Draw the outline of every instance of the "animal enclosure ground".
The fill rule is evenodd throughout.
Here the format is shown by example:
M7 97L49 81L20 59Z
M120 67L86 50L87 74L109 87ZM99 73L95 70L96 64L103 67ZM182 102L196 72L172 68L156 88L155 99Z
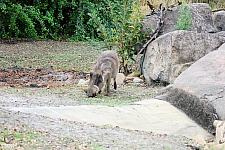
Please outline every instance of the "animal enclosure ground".
M94 98L87 98L81 87L76 84L78 80L85 77L91 67L93 62L99 54L103 51L102 44L96 43L71 43L52 41L36 41L34 42L27 42L12 44L0 44L0 123L0 149L6 146L11 146L15 149L96 149L177 149L191 149L193 142L189 139L182 137L163 135L158 135L150 133L126 130L118 128L113 128L109 126L105 127L100 127L88 124L56 119L35 115L9 111L4 108L9 107L28 107L51 106L73 106L82 104L95 105L103 105L114 106L131 104L136 101L147 98L152 98L160 87L150 87L145 85L127 84L123 86L119 86L117 92L112 94L108 97L100 95Z
M37 95L41 101L37 100L35 101L41 105L48 105L49 101L48 96L61 98L61 101L55 101L52 105L64 105L87 104L97 104L110 105L110 106L127 104L141 99L153 97L158 88L159 87L149 87L145 85L137 86L134 84L129 84L119 87L117 93L112 93L110 97L106 97L101 94L94 98L87 98L82 89L84 87L77 86L79 79L85 79L94 61L103 50L103 44L97 43L76 43L49 41L37 41L35 42L25 42L14 44L0 44L0 86L6 87L8 88L4 90L8 93L14 91L13 93L19 95ZM11 91L7 89L11 87Z

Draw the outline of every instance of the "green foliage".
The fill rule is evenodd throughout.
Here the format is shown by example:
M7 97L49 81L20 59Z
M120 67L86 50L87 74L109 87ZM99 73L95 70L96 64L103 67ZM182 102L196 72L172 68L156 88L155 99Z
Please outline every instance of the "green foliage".
M108 24L107 21L102 18L101 19L101 15L98 10L94 10L90 13L87 15L91 16L92 20L95 24L95 26L97 29L99 36L103 38L105 42L107 48L111 50L112 46L117 46L118 50L118 54L121 58L122 60L122 64L124 71L125 75L129 73L129 69L128 66L129 60L134 60L133 56L135 52L134 47L137 43L139 43L143 40L144 36L141 32L142 23L144 16L141 12L138 6L138 1L128 0L112 2L108 0L106 6L107 10L106 14L109 14L108 18L112 19L112 24Z
M69 39L69 41L73 41L90 40L88 39L95 40L102 40L105 38L100 34L99 33L99 28L98 26L93 19L91 14L97 14L98 20L100 20L105 23L103 24L109 28L113 27L114 25L112 18L112 16L110 13L108 5L108 1L104 0L97 0L99 1L91 0L82 0L84 1L80 1L78 8L78 15L76 19L75 29L74 32L73 37ZM117 2L117 0L111 0L110 3L114 4L117 3L122 3L119 1Z
M109 1L105 0L61 0L39 1L41 0L22 0L18 1L14 0L1 0L0 3L0 38L24 38L47 39L65 39L69 38L68 41L78 41L97 40L101 40L105 39L100 30L116 29L116 32L122 30L115 27L115 21L120 22L122 19L114 17L119 17L124 14L123 18L127 18L132 10L131 8L132 4L136 0L124 0L126 1L113 0ZM199 0L202 2L208 2L212 5L216 6L216 8L224 8L223 0L216 0L212 1L206 0ZM101 29L96 22L96 20L105 26ZM95 21L91 16L86 14L98 15ZM177 26L185 27L186 25L181 24ZM123 9L125 4L129 8ZM182 23L182 21L188 22L184 19L178 22ZM171 1L172 4L177 1ZM190 1L185 2L194 2L194 0ZM141 4L144 4L143 0L142 0ZM128 9L128 12L123 12ZM159 3L161 1L155 1Z
M178 19L177 26L176 24L175 29L180 30L189 30L190 28L190 24L192 20L190 9L190 7L184 7L186 6L182 3L180 6L179 13L180 11L180 15Z
M72 0L57 0L45 1L33 0L29 1L25 0L18 1L12 0L2 0L0 3L0 17L1 15L0 24L0 38L21 38L50 39L61 39L59 38L67 39L68 37L68 41L82 41L90 39L97 39L102 40L103 37L101 37L97 30L98 28L89 15L87 14L97 10L99 16L108 28L109 27L113 26L111 15L108 7L106 7L108 2L104 0L84 0L80 1ZM117 2L117 0L112 0L111 3L113 4ZM121 3L120 1L117 3Z
M19 4L18 5L12 4L11 7L8 8L6 12L5 10L6 17L10 17L9 23L7 29L8 27L8 33L7 31L4 35L3 33L3 37L30 37L36 38L37 37L37 33L34 27L34 22L33 24L32 18L29 17L29 8L25 8L23 11L23 7Z
M70 41L82 41L87 39L85 38L92 36L90 35L90 31L92 28L87 23L87 22L89 19L90 18L86 15L93 7L92 8L93 3L88 1L89 0L79 1L77 8L74 12L76 11L76 14L74 13L70 13L68 23L68 28L66 28L65 32L70 35L74 35L72 37L67 40ZM72 26L72 31L71 29Z
M71 23L68 24L68 20L73 21L70 17L75 15L77 13L72 9L76 10L77 2L73 1L75 0L69 1L65 0L57 1L59 0L43 1L41 2L37 0L28 1L24 0L17 2L13 0L3 0L0 4L0 14L1 18L0 23L0 34L1 34L0 38L36 38L34 39L40 38L44 38L57 39L60 35L64 35L68 33L73 33L75 27L71 27Z

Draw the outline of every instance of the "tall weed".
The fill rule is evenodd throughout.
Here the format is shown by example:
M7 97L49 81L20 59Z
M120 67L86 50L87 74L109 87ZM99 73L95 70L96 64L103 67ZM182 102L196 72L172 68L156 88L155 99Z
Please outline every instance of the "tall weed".
M179 10L179 14L180 12L177 24L175 25L175 29L180 30L189 30L190 28L190 24L192 19L190 10L190 6L186 6L183 4L181 4Z

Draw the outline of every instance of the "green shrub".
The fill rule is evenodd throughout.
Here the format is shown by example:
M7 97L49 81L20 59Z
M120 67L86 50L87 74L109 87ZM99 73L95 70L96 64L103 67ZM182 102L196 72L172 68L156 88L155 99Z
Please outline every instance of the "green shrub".
M2 0L0 3L0 17L1 15L0 24L0 38L15 38L19 37L26 38L57 39L70 37L69 41L83 41L89 39L97 39L102 40L102 36L100 38L97 30L97 26L93 23L91 18L87 14L93 11L93 10L97 10L102 20L109 26L113 25L109 12L105 6L107 5L107 1L103 0L84 0L80 1L72 0L52 0L48 1L30 0L32 1L24 0L19 1L11 0ZM116 0L112 0L111 3L118 1Z
M104 24L105 29L112 29L111 33L112 35L117 34L112 32L122 31L122 28L130 26L130 30L135 31L134 33L135 35L137 30L133 30L132 23L129 25L129 16L134 10L132 5L135 0L124 0L126 1L113 0L109 1L105 0L84 0L80 1L74 0L52 0L48 1L30 0L31 1L25 0L16 1L14 0L1 0L0 3L0 38L24 38L47 39L53 39L57 40L62 38L65 39L69 38L68 41L85 41L89 39L100 40L106 39L100 31L100 28L92 18L94 17L86 14L94 14L98 16L97 20ZM120 28L120 22L124 19L126 20L124 27ZM124 14L124 18L120 18L117 20L116 19ZM137 22L134 27L140 26ZM124 5L129 6L125 9ZM135 7L137 12L138 7ZM127 60L124 60L125 65ZM118 21L116 23L113 21Z
M1 38L16 37L20 37L24 36L31 37L37 37L37 34L34 27L34 24L30 18L25 12L26 10L24 11L22 6L19 4L11 4L9 8L7 5L7 3L1 3L0 5L1 15L1 31L0 29Z
M189 30L190 28L190 24L192 20L190 9L189 5L187 8L183 3L180 5L179 12L180 12L180 16L179 16L177 24L175 25L175 29L180 30Z
M42 2L35 0L31 1L23 0L17 2L13 0L2 0L0 3L0 14L1 18L0 23L0 34L1 34L0 38L19 38L17 37L26 38L43 38L58 39L59 36L64 35L71 31L72 34L75 27L69 27L68 20L72 19L70 17L77 13L72 9L76 10L76 2L73 0L70 2L66 0L62 0L58 1L59 0L43 1ZM68 15L69 13L69 17L67 17ZM68 30L68 32L64 32Z

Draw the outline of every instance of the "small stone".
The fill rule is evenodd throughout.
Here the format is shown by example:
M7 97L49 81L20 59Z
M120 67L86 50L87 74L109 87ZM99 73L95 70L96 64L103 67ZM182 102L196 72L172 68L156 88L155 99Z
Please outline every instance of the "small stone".
M224 143L225 141L225 121L215 120L213 124L214 127L216 127L216 134L215 139L216 137L215 142L217 144Z
M143 80L137 77L136 76L133 80L134 83L143 83Z
M118 85L122 85L123 84L126 77L125 76L123 73L118 73L116 79L117 86ZM113 84L113 78L111 81L111 84Z
M206 143L206 142L200 134L198 134L195 138L194 136L194 141L198 143L198 144L205 145Z
M83 79L80 79L78 83L78 85L85 85L86 83L87 82Z

